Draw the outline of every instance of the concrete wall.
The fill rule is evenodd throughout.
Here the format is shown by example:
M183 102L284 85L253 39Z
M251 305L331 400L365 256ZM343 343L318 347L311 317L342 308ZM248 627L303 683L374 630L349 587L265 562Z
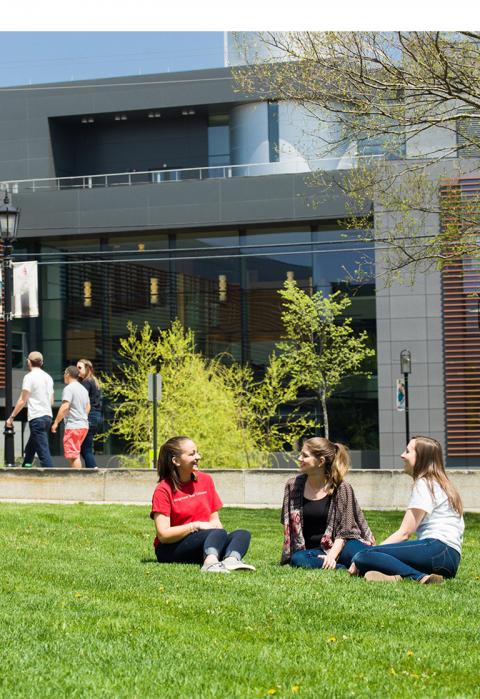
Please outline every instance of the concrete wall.
M69 469L10 469L0 471L0 502L49 502L70 503L79 502L136 504L149 505L157 480L154 470L127 470L73 471ZM234 506L281 508L285 482L297 471L273 470L210 470L224 505ZM348 480L352 485L362 509L403 510L407 506L412 480L402 472L394 470L357 471L349 472ZM480 512L480 471L453 471L449 475L459 490L467 511Z

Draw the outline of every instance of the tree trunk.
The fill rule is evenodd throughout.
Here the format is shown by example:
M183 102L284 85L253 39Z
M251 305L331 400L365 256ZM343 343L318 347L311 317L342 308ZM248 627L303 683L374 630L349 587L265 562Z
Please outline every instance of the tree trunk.
M326 394L324 390L320 389L317 393L321 405L322 411L323 421L324 437L329 440L329 424L327 406L326 398Z

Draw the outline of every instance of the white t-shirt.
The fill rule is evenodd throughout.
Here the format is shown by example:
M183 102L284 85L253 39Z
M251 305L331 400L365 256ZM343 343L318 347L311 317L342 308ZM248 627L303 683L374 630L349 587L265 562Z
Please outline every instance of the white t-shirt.
M418 528L416 533L418 539L433 538L440 540L460 553L463 541L464 525L464 519L449 505L447 494L436 481L433 482L434 496L433 498L426 478L419 478L415 482L407 509L420 509L427 513Z
M34 367L24 377L22 384L22 390L28 390L30 395L27 402L28 414L28 421L39 417L48 416L52 417L52 401L54 390L53 378L39 367Z

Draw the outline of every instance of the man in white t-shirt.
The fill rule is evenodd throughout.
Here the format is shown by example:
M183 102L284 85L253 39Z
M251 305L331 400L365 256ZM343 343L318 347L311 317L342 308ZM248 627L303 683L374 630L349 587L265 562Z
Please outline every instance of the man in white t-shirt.
M40 352L34 351L28 355L27 362L29 373L25 375L22 385L22 391L12 412L6 423L7 427L13 427L13 421L17 414L27 405L30 436L25 449L22 467L31 467L36 452L42 467L53 467L48 438L52 420L52 408L54 397L54 386L52 377L41 368L43 364L43 357Z
M50 430L56 432L61 421L65 420L65 427L63 441L64 453L72 468L82 468L80 457L81 446L89 430L88 416L90 408L89 394L85 387L78 381L80 371L73 365L66 368L64 374L65 387L62 394L62 403Z

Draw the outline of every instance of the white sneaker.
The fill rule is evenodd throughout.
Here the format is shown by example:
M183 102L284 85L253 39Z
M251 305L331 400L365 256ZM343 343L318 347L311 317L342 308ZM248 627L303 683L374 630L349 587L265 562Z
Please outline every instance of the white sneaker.
M255 571L256 569L254 566L246 563L242 560L238 560L234 558L228 558L223 561L222 562L225 568L230 572L243 570L248 571Z
M230 573L230 569L229 571L224 565L223 562L217 562L205 567L205 565L202 566L201 571L203 573Z

